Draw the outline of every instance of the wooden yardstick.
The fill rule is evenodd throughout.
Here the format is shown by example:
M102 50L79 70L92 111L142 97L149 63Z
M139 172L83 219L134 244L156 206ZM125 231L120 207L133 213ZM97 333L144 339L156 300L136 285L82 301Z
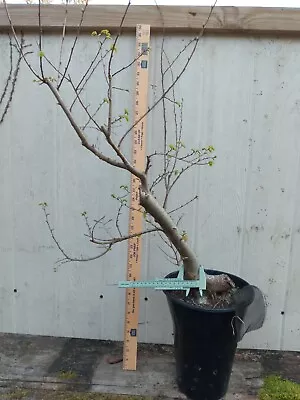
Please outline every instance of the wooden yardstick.
M145 168L146 148L146 116L140 122L139 119L147 112L148 106L148 90L150 31L150 26L138 24L136 28L136 65L135 88L134 117L135 126L133 131L132 154L132 162L135 167L142 170ZM137 341L139 310L139 291L135 288L126 289L125 325L124 330L123 365L123 370L136 370L137 354ZM140 182L137 177L131 176L131 192L129 222L129 235L142 231L143 225L143 213L135 210L140 209L139 200L139 190ZM136 237L128 240L127 280L139 280L141 268L141 237Z

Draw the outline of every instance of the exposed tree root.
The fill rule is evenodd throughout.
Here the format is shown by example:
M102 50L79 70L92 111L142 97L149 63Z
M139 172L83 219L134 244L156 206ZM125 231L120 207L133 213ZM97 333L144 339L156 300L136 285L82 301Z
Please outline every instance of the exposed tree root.
M231 278L228 275L224 274L216 275L212 275L206 274L207 290L212 293L219 294L226 292L235 287L235 285Z

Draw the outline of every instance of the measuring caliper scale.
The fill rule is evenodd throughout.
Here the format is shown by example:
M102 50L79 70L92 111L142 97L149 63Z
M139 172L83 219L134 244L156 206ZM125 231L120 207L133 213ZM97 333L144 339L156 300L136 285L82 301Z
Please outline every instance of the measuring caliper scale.
M121 288L152 288L156 290L186 290L186 296L188 296L191 288L198 288L201 297L203 293L202 291L206 289L206 277L204 269L201 265L199 268L199 280L184 280L184 269L182 266L180 269L177 278L168 278L158 279L146 281L121 281L118 286Z

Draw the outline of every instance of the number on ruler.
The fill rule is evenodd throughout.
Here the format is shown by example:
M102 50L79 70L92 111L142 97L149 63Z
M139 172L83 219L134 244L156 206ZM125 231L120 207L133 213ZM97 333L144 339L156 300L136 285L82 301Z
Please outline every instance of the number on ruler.
M134 166L140 169L145 169L145 150L144 146L145 124L145 120L138 121L147 111L148 72L148 66L150 30L150 26L138 24L136 32L136 56L138 59L136 63L135 92L135 104L134 113L136 125L133 132L132 148L132 162ZM126 309L125 329L124 348L124 360L123 369L136 370L137 335L138 319L138 289L127 290L126 293L127 298ZM133 234L142 230L143 217L141 213L135 210L139 207L139 187L140 183L137 178L132 177L131 182L131 203L129 223L129 234ZM140 237L129 239L128 248L127 277L130 281L138 280L140 273L140 264L141 254Z

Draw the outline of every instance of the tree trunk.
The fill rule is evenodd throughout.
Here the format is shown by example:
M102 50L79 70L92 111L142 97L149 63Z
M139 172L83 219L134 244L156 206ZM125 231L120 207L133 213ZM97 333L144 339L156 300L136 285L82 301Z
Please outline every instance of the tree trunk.
M140 191L140 203L144 208L155 220L161 227L163 231L170 241L176 248L180 255L183 263L185 274L185 279L194 280L198 279L198 273L199 263L196 254L182 237L178 231L177 227L167 212L157 201L154 197L148 190L144 188L142 183ZM212 293L218 293L228 291L234 284L228 276L224 274L216 276L212 275L206 275L207 281L207 290Z

